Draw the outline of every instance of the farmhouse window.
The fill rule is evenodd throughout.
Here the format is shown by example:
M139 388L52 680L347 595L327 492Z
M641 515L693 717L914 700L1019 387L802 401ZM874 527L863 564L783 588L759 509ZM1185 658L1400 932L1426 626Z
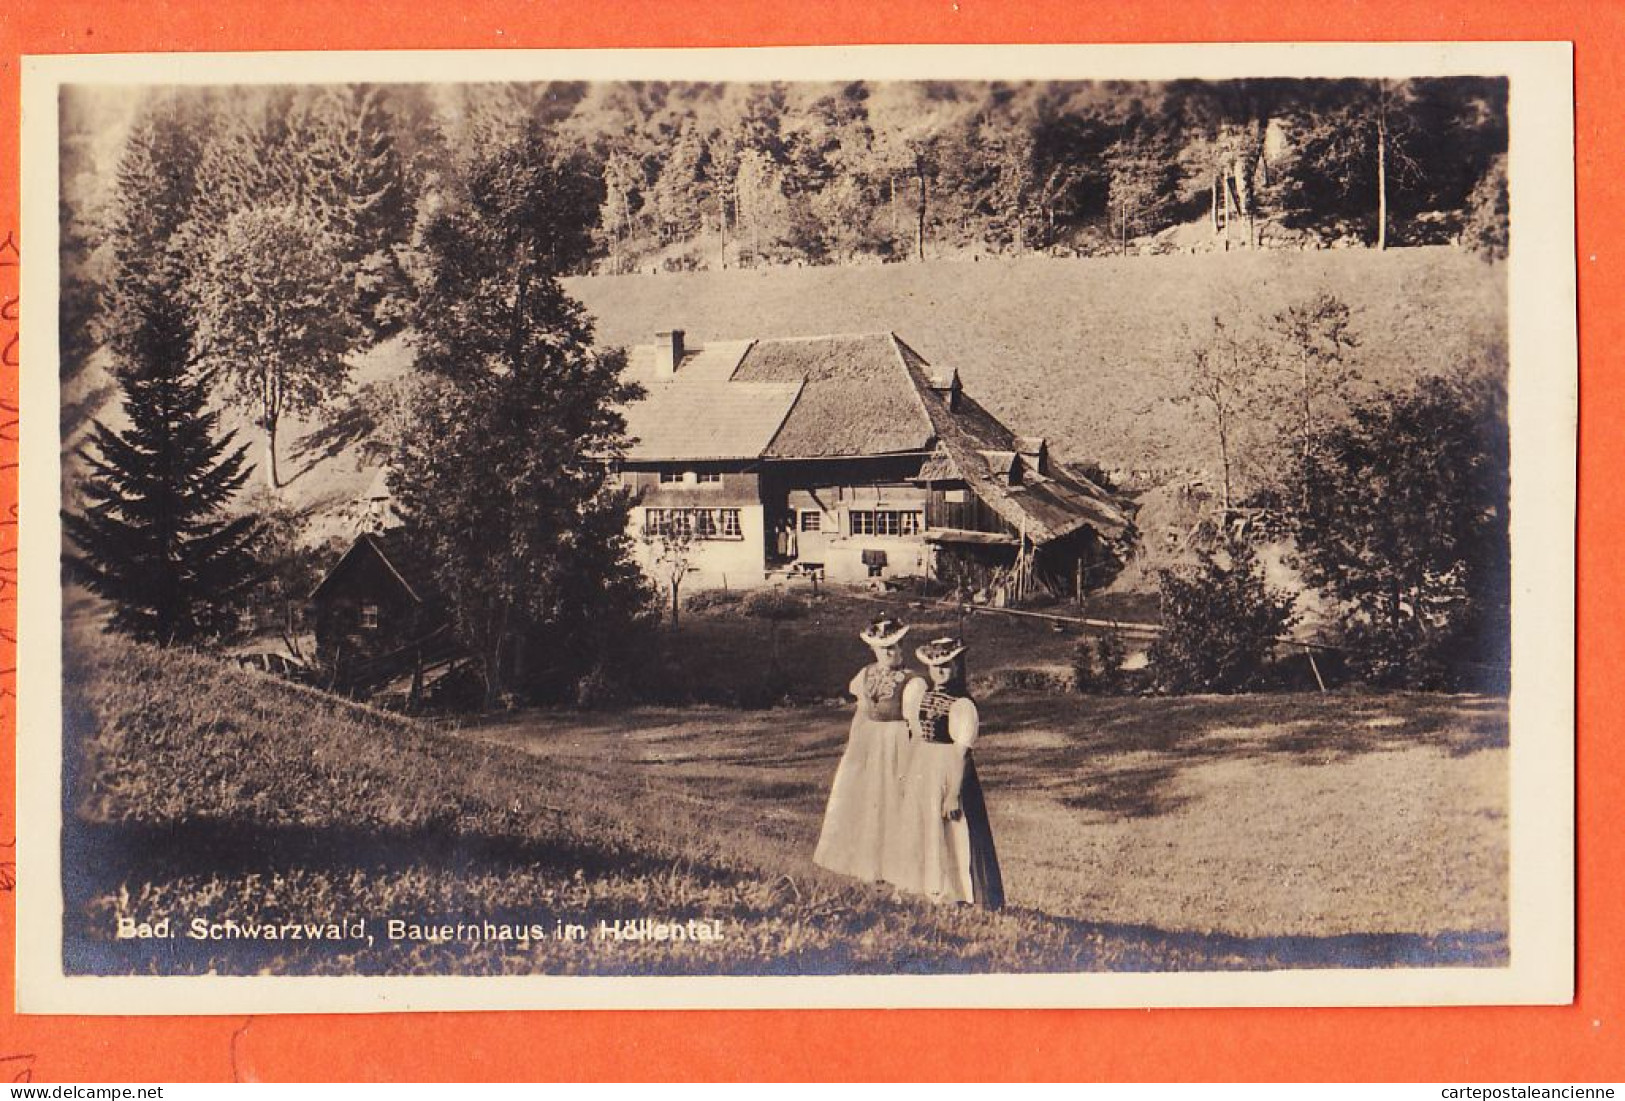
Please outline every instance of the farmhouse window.
M661 470L659 473L659 480L660 484L666 484L679 483L683 481L684 476L683 472L679 471Z
M379 605L375 603L362 603L359 610L359 624L362 629L369 630L378 630L380 619L380 612Z
M720 484L722 481L722 476L720 472L698 472L696 481L700 484Z
M697 540L736 540L742 538L739 508L710 509L700 508L649 508L645 510L644 529L647 535L688 535Z
M909 536L920 534L923 524L923 514L918 510L850 510L849 515L850 535Z
M821 532L821 513L815 510L805 510L800 513L800 531L805 532Z

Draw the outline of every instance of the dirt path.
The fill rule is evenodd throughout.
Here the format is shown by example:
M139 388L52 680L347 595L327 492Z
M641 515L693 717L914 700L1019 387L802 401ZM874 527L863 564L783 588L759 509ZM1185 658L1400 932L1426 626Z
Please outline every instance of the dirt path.
M1492 698L1352 693L1169 699L1094 699L1010 694L983 701L990 728L977 752L1011 899L1040 910L1096 922L1242 936L1504 933L1507 919L1506 703ZM673 800L703 811L729 841L769 867L806 869L846 730L847 714L831 706L756 712L646 709L610 714L528 713L470 733L618 780L629 791L628 814L656 818Z

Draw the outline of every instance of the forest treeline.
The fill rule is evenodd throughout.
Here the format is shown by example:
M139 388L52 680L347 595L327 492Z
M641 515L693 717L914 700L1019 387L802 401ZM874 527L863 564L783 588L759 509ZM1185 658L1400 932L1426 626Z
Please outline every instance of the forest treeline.
M581 178L569 202L586 204L595 216L581 255L560 258L563 270L586 273L917 260L970 253L1178 251L1223 248L1465 243L1497 256L1506 248L1506 82L1502 78L1457 78L1054 83L886 82L744 84L639 82L290 87L168 91L192 120L204 219L249 205L290 202L315 211L339 242L381 324L405 290L418 227L458 186L460 163L523 128L548 130ZM69 249L95 249L95 195L70 213ZM64 175L71 180L79 150L70 98L64 122Z

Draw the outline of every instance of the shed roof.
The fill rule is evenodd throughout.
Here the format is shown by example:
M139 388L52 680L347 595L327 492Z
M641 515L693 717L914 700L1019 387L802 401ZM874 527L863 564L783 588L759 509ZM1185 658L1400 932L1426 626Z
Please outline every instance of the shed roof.
M337 594L343 587L346 578L368 557L378 561L384 568L384 572L398 581L404 595L414 603L434 612L444 611L445 601L437 581L433 563L415 550L404 529L396 528L387 531L363 533L356 538L348 549L320 580L307 599L318 601Z

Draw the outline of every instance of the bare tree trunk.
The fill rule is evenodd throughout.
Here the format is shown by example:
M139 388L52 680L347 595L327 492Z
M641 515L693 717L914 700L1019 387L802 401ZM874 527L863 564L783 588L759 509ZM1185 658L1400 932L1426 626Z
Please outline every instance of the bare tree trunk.
M918 175L918 201L916 231L916 248L917 260L923 263L925 259L924 245L927 210L927 183L923 168Z
M1301 414L1300 455L1300 508L1306 512L1308 507L1309 456L1311 432L1311 408L1309 355L1300 352Z
M483 709L488 712L493 710L502 693L503 681L501 661L506 638L510 609L504 604L494 631L488 652L484 659L486 689Z
M1210 192L1210 214L1211 226L1216 237L1220 232L1219 195L1219 180L1216 174L1211 181Z
M1386 146L1387 142L1386 106L1381 106L1378 111L1377 124L1378 143L1377 156L1378 228L1376 246L1378 250L1385 250L1387 242Z
M888 176L890 196L889 206L890 210L891 236L894 241L898 239L900 232L898 217L898 207L896 177L894 172Z
M674 632L680 627L680 602L679 595L681 582L679 577L673 575L669 585L671 601L671 616L672 628Z
M268 414L266 418L267 438L267 460L266 467L269 485L274 490L280 490L283 484L279 475L277 459L277 447L276 443L278 418L275 414Z

